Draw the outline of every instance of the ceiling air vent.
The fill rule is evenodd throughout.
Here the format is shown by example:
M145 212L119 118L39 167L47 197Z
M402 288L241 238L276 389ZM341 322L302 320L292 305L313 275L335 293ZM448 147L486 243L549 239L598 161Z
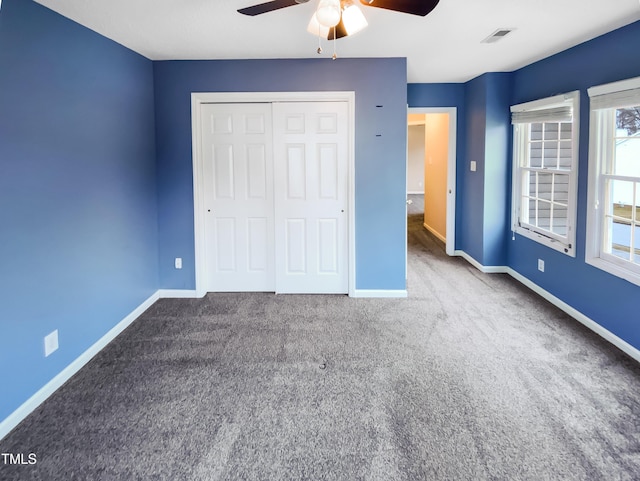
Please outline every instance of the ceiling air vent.
M497 30L490 35L481 42L482 43L494 43L502 39L509 34L515 29L511 28L502 28Z

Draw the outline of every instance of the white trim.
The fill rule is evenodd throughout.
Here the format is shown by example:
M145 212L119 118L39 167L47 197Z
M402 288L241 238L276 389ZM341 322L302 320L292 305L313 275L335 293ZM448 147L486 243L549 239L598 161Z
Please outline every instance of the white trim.
M508 268L507 266L484 266L474 258L464 251L460 250L455 250L454 255L464 258L468 262L479 270L484 273L506 273Z
M612 254L603 252L603 241L605 229L604 212L606 208L604 200L604 184L603 179L617 178L608 171L604 172L612 161L613 149L615 142L615 106L604 108L594 108L592 96L590 112L590 131L588 171L587 205L585 263L612 275L625 280L640 287L640 268L637 264L619 259ZM640 87L640 77L589 89L589 96L595 95L592 90L602 89L601 96L613 95L617 92L614 88Z
M404 184L405 188L405 199L407 203L405 206L403 223L404 221L404 242L405 250L404 254L405 282L405 288L407 285L409 268L408 270L408 210L407 206L408 204L408 197L409 193L406 191L409 180L409 124L405 130L405 180ZM407 111L408 113L409 107L407 103ZM424 183L424 174L422 180ZM423 168L424 166L424 158L423 160ZM407 119L409 114L407 113Z
M618 260L614 256L610 254L612 261L602 257L597 256L593 257L587 257L585 260L586 263L607 273L627 281L637 286L640 286L640 275L631 268L638 266L634 264L628 267L619 265L614 261Z
M511 112L521 112L533 110L547 109L557 105L565 104L566 102L574 99L577 94L579 97L579 91L573 91L568 93L535 100L511 106L510 109ZM574 119L579 119L579 117L574 110Z
M413 194L414 195L424 195L425 192L423 191L407 191L408 196L409 195Z
M350 297L361 298L406 298L408 294L407 290L385 290L363 289L356 289Z
M514 270L508 267L507 273L515 279L538 294L545 299L559 308L585 326L639 362L640 362L640 351L579 311L550 293Z
M191 93L192 121L193 183L194 197L194 221L196 297L202 297L207 293L205 273L206 263L204 205L201 141L201 105L208 103L250 103L299 102L340 101L347 102L349 119L348 158L348 234L349 238L348 255L348 294L354 297L356 282L355 251L355 92L350 91L302 92L195 92Z
M561 241L553 238L549 236L546 236L539 233L537 231L514 225L512 225L512 232L514 232L518 235L527 238L554 250L567 255L571 257L575 257L575 246L573 243L571 249Z
M640 88L640 77L632 78L610 83L591 87L587 89L589 97L599 96L622 91L635 89Z
M423 223L423 227L426 229L437 238L446 244L446 240L445 236L444 236L438 232L433 228L425 223Z
M446 232L445 248L448 256L455 256L455 240L456 234L455 230L456 202L456 182L457 168L456 170L457 154L456 150L457 142L457 107L408 107L407 114L414 114L445 113L449 114L449 144L448 148L447 173Z
M97 354L140 316L155 302L160 298L158 290L147 299L91 346L27 400L5 419L0 424L0 440L8 434L21 422L85 365Z
M571 257L576 257L577 194L578 186L579 164L580 126L580 91L573 91L568 93L511 106L511 112L520 112L553 107L559 105L571 103L573 113L572 128L572 166L570 174L567 208L567 236L561 236L530 225L520 225L519 221L522 207L522 174L521 159L528 157L526 138L531 122L513 125L512 134L513 143L511 185L511 231Z
M194 290L182 290L166 289L162 289L158 291L159 298L200 298L204 295L198 295L198 291Z
M640 350L631 345L565 302L555 296L513 269L505 266L495 266L489 267L483 266L464 251L458 250L455 254L462 257L475 267L483 272L490 273L506 273L545 299L612 344L640 363Z

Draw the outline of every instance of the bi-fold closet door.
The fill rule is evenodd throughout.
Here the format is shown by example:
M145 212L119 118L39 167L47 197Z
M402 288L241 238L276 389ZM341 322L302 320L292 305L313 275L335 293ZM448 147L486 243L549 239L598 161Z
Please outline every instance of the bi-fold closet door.
M202 144L206 223L206 251L207 291L212 292L237 291L262 291L284 293L348 293L348 287L348 167L348 110L346 102L280 102L276 103L207 104L202 107Z

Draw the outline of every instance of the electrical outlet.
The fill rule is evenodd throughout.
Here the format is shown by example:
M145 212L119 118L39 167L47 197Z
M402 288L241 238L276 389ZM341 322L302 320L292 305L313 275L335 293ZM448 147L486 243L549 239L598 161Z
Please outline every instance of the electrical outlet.
M45 357L47 357L57 350L59 346L58 337L58 330L56 329L51 333L44 338L44 345Z
M471 161L470 164L470 169L473 173L474 172L477 170L477 162L475 161Z
M175 268L178 269L182 269L182 258L178 258L180 257L176 258L175 259Z
M540 259L538 259L538 270L542 272L546 271L545 270L545 264L544 260Z

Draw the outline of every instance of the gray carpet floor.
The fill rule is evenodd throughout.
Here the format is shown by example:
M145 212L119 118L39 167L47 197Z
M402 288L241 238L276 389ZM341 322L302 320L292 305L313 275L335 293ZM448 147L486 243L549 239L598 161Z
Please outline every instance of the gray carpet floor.
M1 480L408 480L640 480L640 368L636 362L506 275L484 275L461 259L446 257L443 245L423 230L421 215L409 215L408 299L354 299L343 296L276 296L272 294L211 294L202 299L160 300L0 443L1 453L37 453L36 466L0 466Z

